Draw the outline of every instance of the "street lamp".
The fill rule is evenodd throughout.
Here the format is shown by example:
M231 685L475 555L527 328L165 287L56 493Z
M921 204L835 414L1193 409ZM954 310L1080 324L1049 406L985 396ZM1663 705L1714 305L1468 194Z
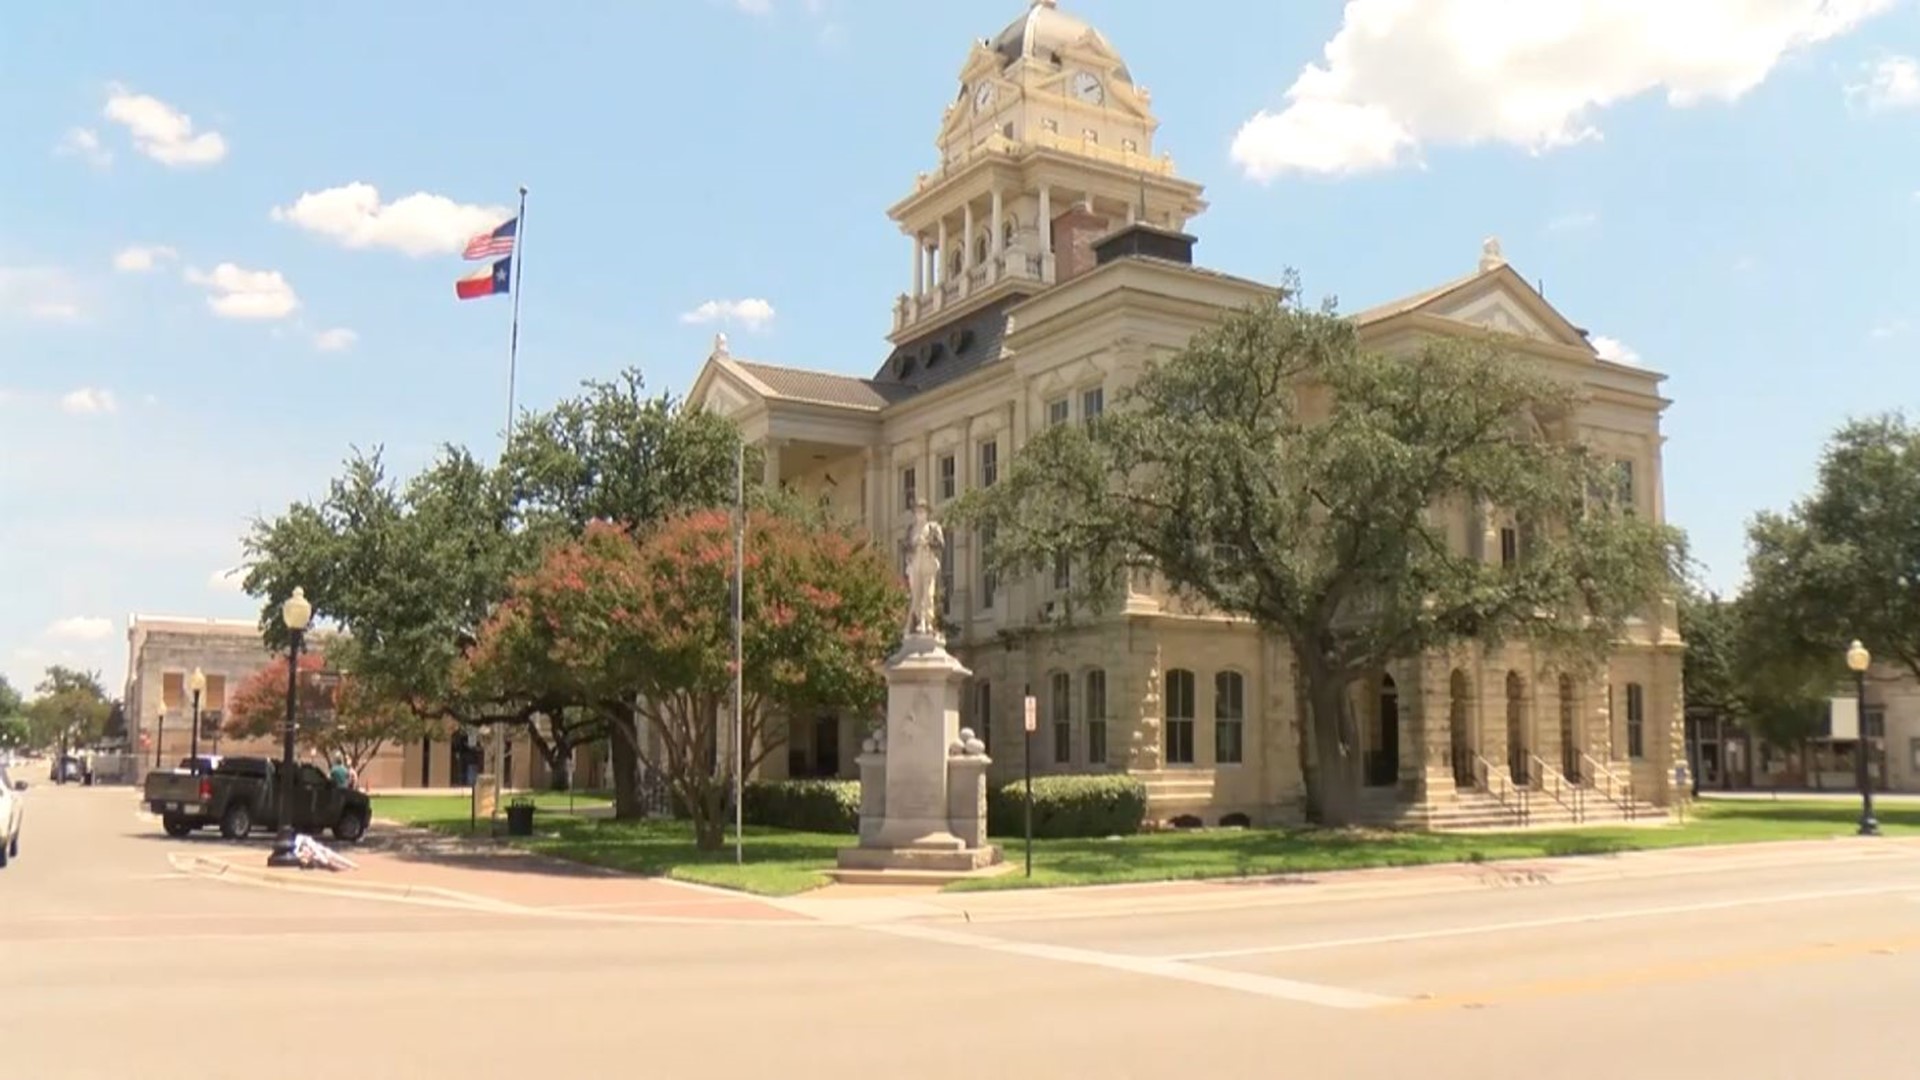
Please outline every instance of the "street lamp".
M189 688L191 695L192 726L190 736L190 759L193 773L202 772L198 747L200 724L200 712L202 697L206 687L206 677L200 668L196 667L191 674L189 680Z
M1866 728L1865 699L1865 676L1871 661L1871 655L1860 641L1854 640L1846 652L1847 667L1854 673L1856 681L1856 708L1858 715L1858 739L1856 767L1856 780L1862 800L1862 808L1858 828L1858 836L1875 836L1880 833L1874 811L1867 759L1870 745Z
M156 726L154 767L157 769L161 767L164 743L165 707L163 703L156 706Z
M293 820L294 805L293 790L296 779L295 737L298 661L305 631L312 614L312 606L306 599L302 588L296 587L282 606L283 623L290 634L286 711L283 738L283 766L279 782L279 822L274 849L268 860L268 866L297 866Z

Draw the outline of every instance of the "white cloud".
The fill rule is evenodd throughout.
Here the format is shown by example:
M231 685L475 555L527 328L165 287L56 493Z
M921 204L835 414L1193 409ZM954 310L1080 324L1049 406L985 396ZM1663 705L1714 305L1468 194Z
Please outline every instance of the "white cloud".
M1602 335L1597 335L1590 338L1590 343L1601 359L1620 364L1637 365L1641 362L1641 357L1636 351L1618 339Z
M125 126L133 138L136 149L155 160L172 167L213 164L223 159L227 152L226 142L220 133L209 131L196 134L190 117L176 108L150 95L138 94L116 84L109 87L109 96L102 113L105 118Z
M362 181L302 195L290 206L273 208L271 218L323 236L351 249L388 248L416 257L458 252L473 235L495 228L513 213L501 207L457 203L446 196L417 192L383 205L377 188Z
M104 168L111 164L113 157L112 152L103 146L96 131L89 128L73 127L66 132L55 148L55 155L80 157L95 168Z
M112 265L118 272L141 273L151 271L161 262L177 259L177 252L173 248L162 245L132 245L115 254Z
M1904 56L1890 56L1869 66L1866 80L1845 87L1849 99L1861 100L1871 111L1920 107L1920 61Z
M1324 47L1323 60L1300 71L1279 111L1262 110L1242 126L1231 145L1232 157L1249 177L1264 183L1289 172L1340 174L1388 168L1413 160L1426 144L1507 143L1538 152L1601 137L1591 112L1661 88L1672 107L1737 99L1763 82L1786 55L1842 34L1893 6L1896 0L1563 0L1551 3L1512 3L1488 0L1347 0L1342 27Z
M76 616L60 619L47 628L46 636L57 640L94 641L105 639L114 633L114 624L111 619L102 617L84 617Z
M89 415L110 414L118 411L118 402L111 391L92 387L82 387L63 395L60 400L60 406L63 411L72 415Z
M350 350L356 343L359 336L351 329L342 327L324 330L314 334L314 345L317 350L325 352L334 352Z
M299 301L293 289L279 271L247 270L232 263L221 263L209 274L190 268L185 273L186 281L209 289L208 305L219 317L235 319L279 319L298 309Z
M82 313L78 286L66 271L55 267L40 266L0 267L0 315L12 314L43 321L75 321Z
M756 298L746 298L737 300L718 299L705 301L693 309L682 314L680 318L683 323L697 325L724 322L738 323L752 330L761 330L775 318L776 311L767 300Z
M1874 325L1869 332L1869 338L1878 341L1883 341L1903 336L1908 332L1911 326L1908 320L1896 317L1884 320Z

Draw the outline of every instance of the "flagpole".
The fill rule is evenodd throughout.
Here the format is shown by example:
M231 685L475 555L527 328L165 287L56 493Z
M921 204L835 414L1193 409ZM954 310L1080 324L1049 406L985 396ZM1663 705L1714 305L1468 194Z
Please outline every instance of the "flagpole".
M528 188L523 184L518 187L519 202L515 225L515 234L510 266L511 314L506 426L503 451L503 462L511 448L515 422L515 397L517 377L517 353L521 278L524 268L522 257L525 227L525 207ZM493 805L493 820L490 824L490 831L496 831L500 797L507 785L505 733L504 724L496 723L493 727L493 750L495 783Z
M524 271L523 252L525 225L525 210L528 188L523 184L518 188L519 202L516 219L511 284L511 317L507 406L506 447L510 450L515 420L515 397L517 373L517 350L521 278Z

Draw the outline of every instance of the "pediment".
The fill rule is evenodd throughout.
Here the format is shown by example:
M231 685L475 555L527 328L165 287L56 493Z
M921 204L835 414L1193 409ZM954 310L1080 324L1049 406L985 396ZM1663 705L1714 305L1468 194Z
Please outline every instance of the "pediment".
M1459 288L1447 291L1418 306L1415 310L1423 314L1532 340L1584 348L1590 347L1585 334L1550 305L1511 268L1502 266L1498 270L1484 274Z
M753 385L750 379L720 357L710 357L695 380L687 399L691 406L731 417L755 404L764 402L764 389Z

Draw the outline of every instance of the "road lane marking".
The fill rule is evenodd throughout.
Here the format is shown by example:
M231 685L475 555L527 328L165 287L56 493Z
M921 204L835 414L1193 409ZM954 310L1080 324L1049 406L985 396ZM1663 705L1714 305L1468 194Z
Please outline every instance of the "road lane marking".
M1190 965L1168 960L1106 952L1075 947L1018 942L922 926L887 924L860 927L870 932L973 949L1108 969L1146 976L1183 981L1267 997L1339 1009L1372 1009L1400 1003L1405 999L1344 988L1256 974Z
M1920 884L1797 893L1774 896L1609 911L1489 924L1285 944L1169 954L1155 958L1167 962L1189 962L1375 946L1506 933L1592 923L1600 923L1835 899L1907 894L1915 894Z
M1392 1005L1392 1011L1426 1011L1517 1003L1668 983L1685 982L1838 959L1849 959L1876 954L1889 954L1920 947L1920 936L1831 942L1774 951L1741 954L1634 969L1590 976L1550 980L1402 1001Z

